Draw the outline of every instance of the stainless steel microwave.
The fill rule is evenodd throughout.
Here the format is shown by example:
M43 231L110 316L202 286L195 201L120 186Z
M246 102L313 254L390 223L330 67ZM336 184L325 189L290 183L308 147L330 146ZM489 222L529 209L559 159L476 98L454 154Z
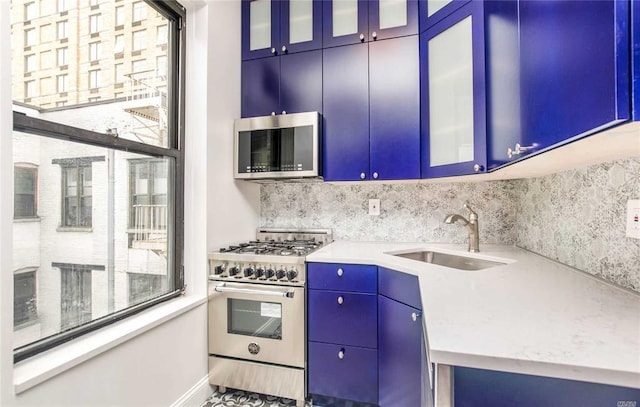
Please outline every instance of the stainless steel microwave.
M321 141L321 118L318 112L299 113L237 119L234 125L234 178L239 179L257 180L262 179L313 178L320 178L322 174Z

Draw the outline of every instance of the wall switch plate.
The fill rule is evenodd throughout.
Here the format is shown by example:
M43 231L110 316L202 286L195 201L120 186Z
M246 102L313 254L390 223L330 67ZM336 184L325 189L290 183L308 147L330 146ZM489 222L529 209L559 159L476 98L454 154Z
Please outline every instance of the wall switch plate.
M369 215L378 216L380 215L380 199L369 199Z
M640 239L640 200L628 200L627 206L626 221L626 236L631 238Z

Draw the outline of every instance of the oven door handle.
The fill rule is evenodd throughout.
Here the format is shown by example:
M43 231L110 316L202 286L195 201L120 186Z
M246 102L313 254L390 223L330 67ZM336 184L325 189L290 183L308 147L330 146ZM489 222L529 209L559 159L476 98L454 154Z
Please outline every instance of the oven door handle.
M285 291L275 291L259 290L247 288L241 288L229 287L225 286L225 282L216 286L214 290L217 292L228 293L252 294L259 295L272 296L288 298L293 298L294 292L289 290Z

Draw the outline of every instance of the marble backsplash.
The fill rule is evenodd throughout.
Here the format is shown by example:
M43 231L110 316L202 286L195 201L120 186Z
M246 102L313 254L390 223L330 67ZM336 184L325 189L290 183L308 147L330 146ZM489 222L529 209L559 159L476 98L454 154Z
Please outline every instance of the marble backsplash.
M640 157L600 164L533 179L476 183L408 183L394 184L372 183L285 183L263 184L261 190L261 225L275 227L315 228L320 227L333 228L335 240L390 241L411 241L465 243L467 238L466 230L460 226L444 224L443 220L448 213L466 214L462 204L468 201L480 215L480 243L514 244L602 278L624 287L640 292L640 240L625 237L624 219L627 199L640 199ZM381 216L368 216L368 201L371 197L381 199Z

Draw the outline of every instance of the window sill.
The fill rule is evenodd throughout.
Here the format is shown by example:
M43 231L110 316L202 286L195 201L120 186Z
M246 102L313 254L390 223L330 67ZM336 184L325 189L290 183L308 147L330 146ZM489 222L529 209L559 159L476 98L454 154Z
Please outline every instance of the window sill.
M41 220L41 218L37 216L33 217L14 218L13 221L15 223L21 223L40 222Z
M55 230L58 232L77 232L90 233L93 231L92 227L72 227L60 226Z
M183 296L164 303L119 322L76 339L14 365L13 377L14 391L17 395L69 369L94 357L195 308L207 301L206 297L198 296Z

